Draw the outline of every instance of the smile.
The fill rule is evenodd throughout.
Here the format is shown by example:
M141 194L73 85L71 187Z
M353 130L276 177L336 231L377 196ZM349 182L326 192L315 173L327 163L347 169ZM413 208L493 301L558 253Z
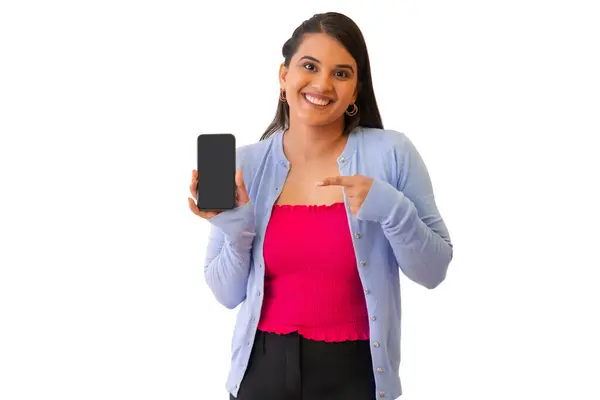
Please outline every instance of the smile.
M318 97L310 94L304 93L302 93L302 95L306 101L310 104L314 106L321 107L325 107L332 103L333 103L333 101L320 96Z

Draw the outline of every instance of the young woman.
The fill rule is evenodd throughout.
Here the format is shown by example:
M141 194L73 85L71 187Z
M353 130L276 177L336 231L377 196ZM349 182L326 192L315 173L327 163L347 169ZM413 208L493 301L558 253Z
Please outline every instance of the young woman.
M282 49L284 59L279 72L280 90L276 117L258 142L237 149L238 169L236 176L238 207L224 212L200 212L194 203L198 174L207 172L193 170L190 189L194 199L188 198L190 211L212 223L204 267L206 280L217 300L229 309L240 306L232 342L232 363L226 386L233 400L354 400L397 399L402 393L399 376L400 352L400 303L399 270L415 282L432 290L444 280L453 252L450 236L436 205L428 170L416 149L404 134L383 128L372 85L369 59L362 33L352 20L338 12L315 15L297 28Z

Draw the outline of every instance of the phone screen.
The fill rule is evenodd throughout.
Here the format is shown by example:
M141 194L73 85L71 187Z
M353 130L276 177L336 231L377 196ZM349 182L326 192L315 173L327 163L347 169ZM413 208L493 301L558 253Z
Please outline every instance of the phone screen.
M200 134L197 140L198 187L197 196L197 205L200 210L222 210L233 209L236 204L235 171L236 173L236 149L235 136L231 134Z

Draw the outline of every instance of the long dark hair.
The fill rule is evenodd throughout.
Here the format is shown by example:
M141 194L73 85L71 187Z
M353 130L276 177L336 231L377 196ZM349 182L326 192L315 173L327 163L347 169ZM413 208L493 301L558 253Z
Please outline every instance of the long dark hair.
M358 126L369 127L383 129L383 125L373 89L369 57L365 41L361 31L353 20L343 14L332 12L317 14L305 21L294 30L291 38L286 41L282 48L282 54L284 58L284 66L289 67L291 59L296 52L303 39L304 35L308 33L325 33L336 39L343 45L356 61L358 70L358 95L355 103L358 108L358 113L353 116L344 115L345 121L343 134L347 134ZM275 117L262 136L260 140L266 139L279 130L289 128L289 105L285 102L278 100L278 104Z

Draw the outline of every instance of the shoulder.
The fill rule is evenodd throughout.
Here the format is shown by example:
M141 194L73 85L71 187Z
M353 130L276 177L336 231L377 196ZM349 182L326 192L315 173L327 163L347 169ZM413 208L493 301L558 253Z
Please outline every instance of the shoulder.
M396 165L400 165L404 164L414 157L419 157L418 151L408 136L403 132L390 129L369 128L363 127L361 133L362 148L374 150L377 154L394 158L390 161Z
M252 182L256 173L263 161L270 151L273 145L273 136L268 138L254 143L238 146L236 150L236 161L237 167L241 167L244 181L248 184Z
M367 144L397 151L402 151L411 146L410 140L405 133L396 130L388 129L371 128L367 127L361 127L363 141Z
M236 152L237 159L239 168L250 167L256 162L262 160L269 150L271 146L273 141L273 137L253 143L249 144L242 145L237 147Z
M366 128L362 128L362 138L363 146L359 146L367 153L367 157L373 157L373 159L381 158L383 163L382 167L388 171L394 182L400 182L400 187L403 186L410 172L417 172L426 170L422 157L412 141L405 133L399 131L387 129Z

